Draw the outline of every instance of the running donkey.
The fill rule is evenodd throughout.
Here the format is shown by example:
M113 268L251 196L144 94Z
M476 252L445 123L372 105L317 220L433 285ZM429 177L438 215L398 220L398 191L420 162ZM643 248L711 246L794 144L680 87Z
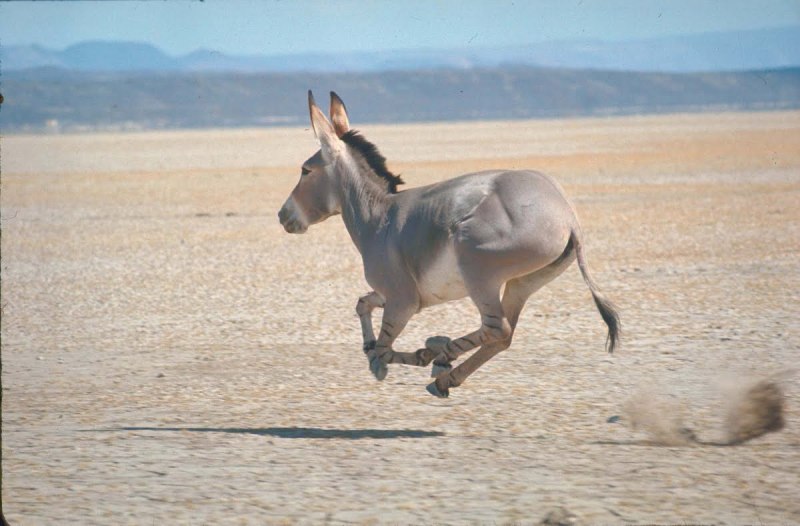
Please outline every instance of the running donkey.
M300 180L277 215L288 233L304 233L309 226L341 213L346 227L363 260L366 280L374 290L359 299L356 308L362 327L364 347L373 376L383 381L390 363L425 366L432 362L435 381L426 388L434 396L445 397L483 364L509 346L523 306L532 294L562 273L575 259L608 328L607 350L612 353L619 339L620 320L612 304L602 296L589 274L583 253L581 232L575 212L556 181L538 172L493 170L469 174L432 185L398 192L397 186L404 182L386 168L385 159L374 145L350 127L344 102L331 91L330 122L308 93L311 124L322 148L303 164ZM460 338L432 337L416 352L395 352L391 346L412 316L424 308L469 295L481 313L481 328ZM377 307L384 308L381 329L376 340L372 325L372 311ZM478 346L479 350L455 368L450 365L455 359Z

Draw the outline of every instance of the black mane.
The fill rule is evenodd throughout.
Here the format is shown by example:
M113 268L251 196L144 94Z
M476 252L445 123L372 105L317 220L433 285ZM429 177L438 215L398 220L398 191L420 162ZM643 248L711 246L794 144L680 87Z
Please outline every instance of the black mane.
M386 159L379 151L375 145L367 140L357 130L348 130L340 139L354 149L360 154L371 169L381 178L388 182L388 188L390 193L397 193L397 186L404 183L400 176L396 175L389 171L386 165Z

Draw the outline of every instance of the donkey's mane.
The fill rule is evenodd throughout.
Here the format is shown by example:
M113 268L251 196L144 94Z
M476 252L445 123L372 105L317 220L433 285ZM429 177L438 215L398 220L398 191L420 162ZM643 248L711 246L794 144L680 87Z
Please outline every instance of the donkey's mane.
M367 164L377 176L384 180L388 183L388 189L390 193L397 193L397 186L404 183L400 176L396 175L389 171L386 165L386 158L381 154L376 146L365 138L356 130L348 130L340 139L355 150L362 156Z

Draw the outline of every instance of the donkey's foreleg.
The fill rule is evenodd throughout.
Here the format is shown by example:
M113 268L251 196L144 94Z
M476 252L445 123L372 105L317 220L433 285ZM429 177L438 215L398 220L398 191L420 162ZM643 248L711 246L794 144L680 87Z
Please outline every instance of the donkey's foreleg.
M387 367L388 363L413 363L416 359L416 353L397 353L392 348L392 344L403 330L410 319L417 311L416 304L387 301L384 307L381 329L373 348L366 350L371 372L380 381L384 379L388 371Z
M376 340L373 329L372 318L372 313L375 308L383 308L385 301L378 293L373 291L359 298L356 307L356 312L359 317L362 329L363 343L363 349L365 353L375 348Z
M378 380L383 380L387 373L387 364L399 364L419 366L427 366L435 357L437 353L428 348L420 349L415 352L397 352L392 347L394 342L411 318L417 311L416 305L397 305L387 304L384 309L384 315L380 332L374 347L366 352L370 362L370 369Z

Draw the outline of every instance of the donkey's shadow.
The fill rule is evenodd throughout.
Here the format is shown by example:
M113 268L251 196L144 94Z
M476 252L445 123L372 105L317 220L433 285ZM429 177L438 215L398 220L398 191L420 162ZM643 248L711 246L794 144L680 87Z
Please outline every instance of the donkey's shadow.
M179 432L210 433L250 434L261 436L294 439L344 439L348 440L371 439L429 438L445 436L444 432L407 429L341 429L298 427L239 428L190 427L121 427L113 429L113 431Z

